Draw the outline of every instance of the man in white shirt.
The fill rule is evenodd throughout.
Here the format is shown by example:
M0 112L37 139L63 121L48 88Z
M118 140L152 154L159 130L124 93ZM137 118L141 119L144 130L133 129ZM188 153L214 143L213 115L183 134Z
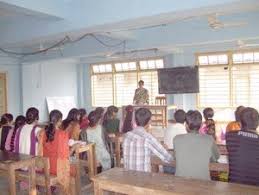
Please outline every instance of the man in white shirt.
M176 123L169 124L168 128L166 129L165 130L164 139L164 143L168 148L169 149L173 149L173 140L175 136L181 134L185 134L187 133L186 128L184 124L185 122L186 114L184 110L179 109L179 110L176 111L174 115L174 120L175 118Z

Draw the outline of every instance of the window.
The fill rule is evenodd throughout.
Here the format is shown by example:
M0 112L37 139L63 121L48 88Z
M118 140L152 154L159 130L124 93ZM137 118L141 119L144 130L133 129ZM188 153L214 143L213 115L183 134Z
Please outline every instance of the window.
M155 97L158 96L158 83L157 68L164 68L163 59L153 59L151 60L132 61L126 62L121 62L109 64L104 64L92 65L92 78L91 76L92 84L92 105L96 107L99 106L106 106L113 105L120 106L125 105L132 104L135 90L137 88L139 79L145 81L145 87L149 92L150 104L155 104Z
M245 53L234 53L233 56L233 64L239 64L250 63L254 63L259 62L259 52L247 52Z
M211 106L220 108L221 107L236 107L240 105L256 107L259 107L258 101L259 97L259 52L229 52L225 54L214 55L199 55L197 59L199 67L200 91L198 98L198 106L202 107L206 107ZM214 56L210 61L209 56Z
M225 54L220 54L216 55L202 55L198 57L199 63L199 65L213 65L220 64L225 65L223 64L228 64L228 56Z
M100 65L94 65L93 68L93 72L96 73L105 73L112 72L112 65L110 64L102 64Z

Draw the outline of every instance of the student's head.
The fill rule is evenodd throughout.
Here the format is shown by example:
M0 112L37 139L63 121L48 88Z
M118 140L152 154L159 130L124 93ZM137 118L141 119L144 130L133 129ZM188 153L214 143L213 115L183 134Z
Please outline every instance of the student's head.
M199 131L200 128L202 123L202 116L200 112L196 110L191 110L186 113L186 123L187 129L189 132L192 131Z
M180 109L178 110L174 113L175 122L176 121L178 123L184 124L184 123L186 119L186 114L184 110Z
M5 115L4 113L1 117L0 125L3 126L1 125L5 125L9 124L9 120L7 112Z
M132 124L133 114L134 110L132 105L128 105L128 107L127 105L125 109L126 111L126 115L123 123L122 132L125 133L129 131L133 130L133 122Z
M65 119L71 122L72 121L78 122L80 118L80 114L78 109L74 108L72 108L69 112L67 118Z
M203 115L205 120L212 119L214 115L214 110L212 108L208 107L209 108L205 108L203 111Z
M118 108L115 106L110 106L108 107L106 112L108 117L111 118L116 118L118 112Z
M246 109L245 107L241 113L241 116L240 116L242 128L244 130L256 130L258 126L259 122L259 115L257 110L253 108L247 107Z
M47 140L45 141L50 142L54 140L55 130L55 129L60 127L62 122L62 113L58 110L52 110L49 115L49 124L45 129Z
M94 127L98 125L101 118L100 114L98 112L94 111L93 111L91 112L90 112L88 116L89 124L90 127Z
M235 119L237 122L241 122L241 112L246 108L243 106L238 106L235 111Z
M26 121L26 118L22 115L20 115L16 117L14 124L14 130L18 129L19 128L24 125L25 125Z
M117 117L118 109L116 106L109 106L107 109L106 113L104 114L103 121L103 126L106 127L108 123L108 120L111 119L115 119Z
M147 127L149 125L151 118L152 115L150 110L146 108L139 108L135 113L135 117L136 123L137 125L143 127Z
M79 110L80 120L80 124L82 121L87 115L86 109L82 108L80 109Z
M10 123L14 122L13 121L13 115L10 113L5 114L7 115L8 121Z
M138 83L138 84L141 89L144 85L144 81L142 80L141 79Z
M96 114L100 115L102 119L105 109L102 107L97 107L95 110Z
M38 109L34 107L31 107L27 110L26 115L26 122L29 124L31 124L38 121L39 119L39 113Z

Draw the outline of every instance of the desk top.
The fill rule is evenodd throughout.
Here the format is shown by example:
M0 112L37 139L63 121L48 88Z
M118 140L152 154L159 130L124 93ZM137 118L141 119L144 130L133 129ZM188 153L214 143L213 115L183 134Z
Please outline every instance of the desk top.
M0 151L0 163L4 164L8 164L9 163L21 161L30 159L34 158L34 156L23 154L16 153L4 151Z
M225 182L209 181L179 177L171 175L156 173L149 173L134 171L128 171L124 169L120 168L113 168L98 175L93 178L93 181L104 182L106 186L113 185L117 185L121 187L125 186L133 190L138 190L142 189L141 192L145 192L146 189L151 190L162 192L173 194L198 195L197 194L210 194L217 195L215 194L226 195L232 194L230 195L239 194L237 195L246 194L259 194L259 187L244 185L227 183ZM137 187L139 189L134 189Z

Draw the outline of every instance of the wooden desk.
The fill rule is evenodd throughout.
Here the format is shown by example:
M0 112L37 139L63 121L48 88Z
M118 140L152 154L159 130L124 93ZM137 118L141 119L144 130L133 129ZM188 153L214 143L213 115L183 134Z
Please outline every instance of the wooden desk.
M35 159L33 156L22 154L8 152L4 151L0 151L0 169L4 170L8 172L9 190L9 191L11 195L15 195L16 193L15 174L15 170L28 167L29 171L29 194L32 195L36 195L36 190L35 171Z
M133 171L128 171L121 168L114 168L98 175L93 178L94 186L94 191L95 195L102 195L104 190L125 194L134 195L177 195L181 194L188 195L231 195L252 195L259 194L259 187L244 185L227 183L225 182L209 181L194 179L189 179L166 174L156 173L149 173Z
M167 127L167 105L135 105L134 104L133 109L136 110L139 108L146 108L150 110L152 114L151 122L152 126L162 126L163 128ZM123 122L126 115L126 109L125 111L126 106L123 106L122 109L122 116Z

